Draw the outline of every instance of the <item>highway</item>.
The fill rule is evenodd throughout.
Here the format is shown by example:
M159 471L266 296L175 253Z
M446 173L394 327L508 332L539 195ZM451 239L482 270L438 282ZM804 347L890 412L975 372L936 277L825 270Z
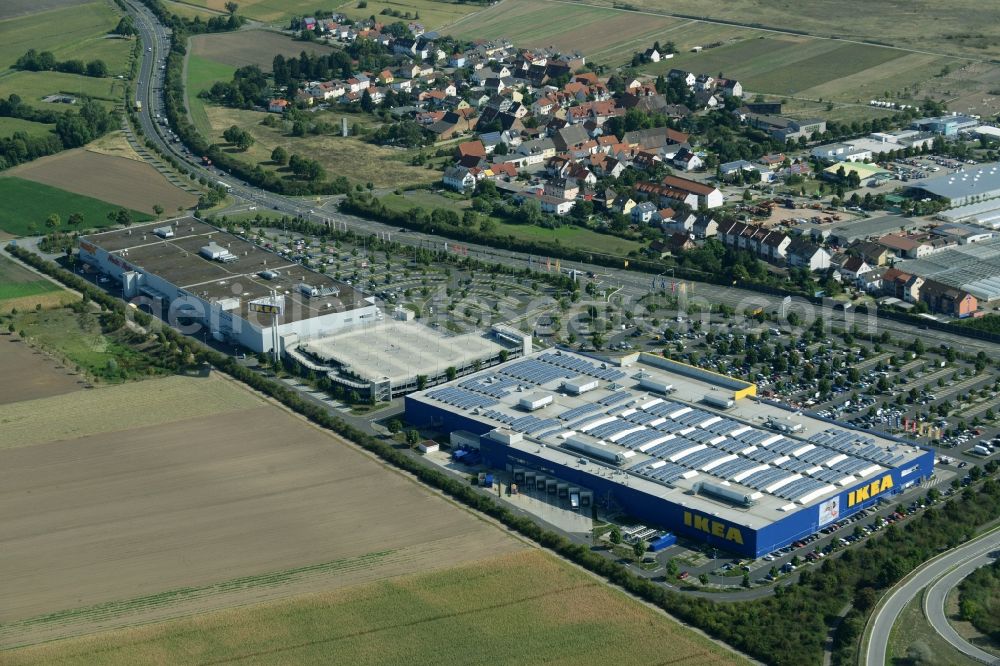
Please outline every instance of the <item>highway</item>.
M170 141L167 129L156 122L156 116L165 117L161 93L164 75L163 64L170 47L170 33L147 8L136 0L126 0L145 48L135 98L142 101L142 108L138 115L143 133L165 153L173 155L188 172L212 182L222 182L230 188L230 193L244 210L252 206L320 223L326 223L337 229L387 238L402 244L434 250L447 250L459 244L472 258L524 268L531 266L542 272L548 269L545 258L481 245L454 241L432 234L401 230L392 226L344 214L335 209L335 202L329 201L322 205L310 200L288 197L253 187L217 169L204 167L178 143ZM880 334L884 329L906 337L920 337L929 345L946 344L968 352L995 353L997 346L993 343L922 328L882 318L854 317L853 313L833 308L834 303L818 305L801 298L793 298L791 309L807 324L820 315L826 323L847 327L856 323L864 336ZM562 270L574 269L583 274L594 273L603 285L619 289L625 303L634 303L652 290L669 289L672 278L666 274L656 277L645 273L561 260ZM727 304L740 312L747 308L763 307L769 311L779 310L783 297L730 287L687 281L686 299L690 302Z
M985 664L1000 664L1000 658L978 648L962 638L948 620L945 611L945 604L950 591L975 570L992 562L996 557L996 552L991 550L971 557L940 578L928 589L924 599L924 613L934 630L956 649L973 659Z
M904 582L892 589L869 622L867 631L868 641L864 662L867 666L885 666L890 633L904 607L920 594L922 590L944 578L952 571L966 566L969 562L978 562L1000 547L1000 527L933 559L919 568ZM987 656L983 663L996 664L1000 661L972 646L967 646ZM943 601L936 605L941 615L940 620L947 626L947 620L943 616ZM947 640L960 649L946 634L941 633ZM945 591L951 588L940 588Z

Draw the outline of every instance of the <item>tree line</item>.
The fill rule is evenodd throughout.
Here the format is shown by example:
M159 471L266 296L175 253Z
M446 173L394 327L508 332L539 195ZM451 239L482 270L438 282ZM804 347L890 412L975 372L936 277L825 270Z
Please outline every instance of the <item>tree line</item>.
M97 78L106 78L109 74L109 69L103 60L97 59L87 62L77 59L62 61L57 61L54 55L48 51L39 52L34 49L30 49L15 62L14 69L26 71L55 71Z
M18 95L12 94L5 99L0 99L0 117L10 117L35 122L55 125L54 132L41 136L33 136L18 130L8 137L0 138L0 171L7 168L67 149L81 146L115 128L117 124L116 116L94 100L85 99L77 110L65 112L36 109L23 103Z
M160 341L196 363L207 363L291 408L323 428L330 429L420 480L499 522L645 600L762 661L777 666L797 666L821 663L827 634L846 604L851 608L834 631L834 664L853 663L866 619L882 594L918 565L942 550L960 544L1000 513L1000 484L994 478L999 464L992 460L986 467L986 480L898 525L892 525L860 547L824 559L820 567L802 572L796 583L776 586L773 596L740 603L721 603L675 592L653 580L636 575L617 562L542 527L530 518L521 516L473 486L407 455L391 442L369 435L318 405L308 401L284 383L261 376L227 356L207 348L167 327L161 328ZM21 248L11 247L13 254L112 311L125 315L127 307L83 279ZM133 314L140 325L149 326L154 319L141 312ZM933 505L940 495L931 489L925 502ZM976 480L984 473L974 467Z

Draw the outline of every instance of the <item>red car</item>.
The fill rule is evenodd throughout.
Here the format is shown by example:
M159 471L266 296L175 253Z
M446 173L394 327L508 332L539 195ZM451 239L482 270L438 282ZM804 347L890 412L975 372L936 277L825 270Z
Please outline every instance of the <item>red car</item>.
M689 576L689 572L685 571L678 573L677 578L680 580L684 580L688 578Z

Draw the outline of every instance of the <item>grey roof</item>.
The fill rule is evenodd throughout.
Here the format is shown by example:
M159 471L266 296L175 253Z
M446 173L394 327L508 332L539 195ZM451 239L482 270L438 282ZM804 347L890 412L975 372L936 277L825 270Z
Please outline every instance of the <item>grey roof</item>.
M919 189L939 197L954 199L985 194L989 192L1000 190L1000 163L984 163L963 171L943 175L928 179L911 185L912 189Z
M980 300L989 301L1000 299L1000 238L978 243L958 246L937 252L925 258L898 263L896 267L905 272L931 279L957 289L967 291Z

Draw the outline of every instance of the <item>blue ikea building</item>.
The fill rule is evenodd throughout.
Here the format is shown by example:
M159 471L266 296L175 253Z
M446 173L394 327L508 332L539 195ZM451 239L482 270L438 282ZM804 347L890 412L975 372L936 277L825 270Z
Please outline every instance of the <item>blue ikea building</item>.
M758 557L783 547L923 481L932 475L935 453L906 441L877 436L838 424L787 411L753 399L755 387L745 382L647 354L632 355L615 363L565 351L547 351L503 364L406 397L406 421L445 432L462 431L478 436L483 462L525 488L543 492L566 487L586 491L596 504L624 512L645 523L745 556Z

